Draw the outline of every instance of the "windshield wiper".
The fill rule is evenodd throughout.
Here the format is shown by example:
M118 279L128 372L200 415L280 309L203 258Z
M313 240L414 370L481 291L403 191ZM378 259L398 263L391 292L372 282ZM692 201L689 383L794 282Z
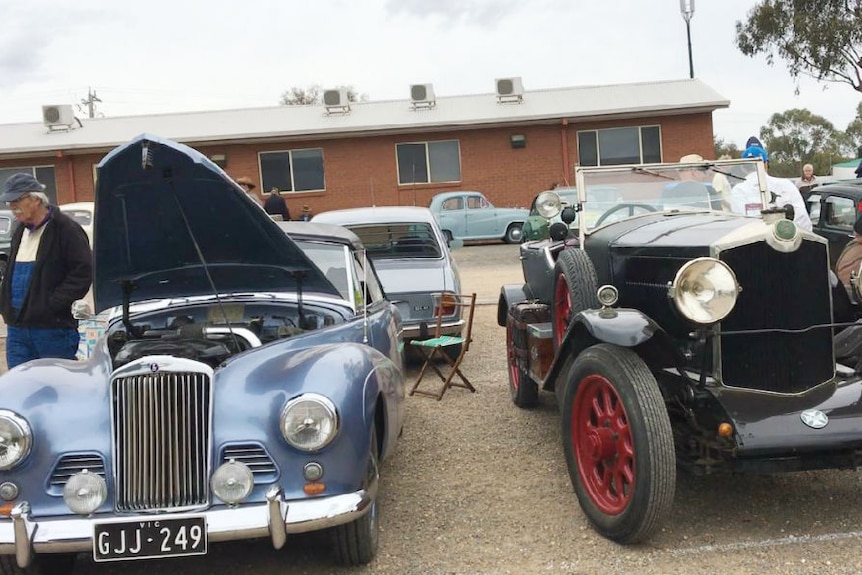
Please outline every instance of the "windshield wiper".
M728 176L740 180L744 180L747 178L744 176L740 176L727 171L715 168L713 164L707 164L706 166L713 172Z
M678 181L677 179L655 171L640 167L633 167L632 170L634 172L647 174L655 176L661 178L673 181Z

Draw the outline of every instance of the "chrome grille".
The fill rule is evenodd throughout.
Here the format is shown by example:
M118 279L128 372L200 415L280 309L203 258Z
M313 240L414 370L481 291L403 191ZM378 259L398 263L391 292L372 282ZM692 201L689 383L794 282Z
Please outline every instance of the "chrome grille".
M116 378L112 386L115 465L117 484L117 510L140 511L162 509L177 509L199 507L208 503L211 386L209 377L205 373L162 371Z

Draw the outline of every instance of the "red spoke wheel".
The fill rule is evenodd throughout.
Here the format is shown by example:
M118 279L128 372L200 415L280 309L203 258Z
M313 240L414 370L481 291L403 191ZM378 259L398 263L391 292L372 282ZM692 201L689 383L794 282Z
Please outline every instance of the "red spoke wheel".
M565 334L574 316L581 311L600 307L597 294L597 276L591 260L585 251L575 248L564 249L559 255L554 269L554 286L552 322L554 351L558 350Z
M521 408L534 407L538 399L538 385L532 379L527 371L519 364L516 352L516 330L514 318L508 314L506 327L507 347L507 354L510 396L514 404ZM526 334L520 332L522 348L526 352Z
M647 538L671 509L675 484L675 457L671 427L662 396L654 377L640 357L631 350L607 344L598 344L582 352L572 364L565 383L562 419L565 456L571 480L584 513L602 535L620 543L631 543Z

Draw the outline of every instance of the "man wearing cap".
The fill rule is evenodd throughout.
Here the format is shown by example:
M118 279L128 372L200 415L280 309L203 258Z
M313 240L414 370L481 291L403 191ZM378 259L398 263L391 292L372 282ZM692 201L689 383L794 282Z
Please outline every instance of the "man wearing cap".
M242 176L235 180L238 185L245 190L247 196L260 206L262 206L262 200L255 194L252 191L256 186L250 178L246 176Z
M797 187L787 179L773 177L767 174L766 179L767 191L775 197L774 202L777 207L792 206L794 214L793 221L800 228L812 232L812 224L804 201ZM747 176L744 181L734 186L731 191L731 208L733 212L745 214L747 205L760 204L760 191L758 183L757 173L753 172ZM742 158L760 158L768 171L768 155L765 149L756 145L747 147L742 154Z
M6 359L10 369L27 361L40 358L58 358L75 359L79 340L77 324L71 313L72 302L85 297L92 282L92 253L86 234L79 224L52 205L44 192L45 186L28 173L15 173L4 182L0 202L5 202L21 224L12 237L8 268L0 287L0 311L7 326Z

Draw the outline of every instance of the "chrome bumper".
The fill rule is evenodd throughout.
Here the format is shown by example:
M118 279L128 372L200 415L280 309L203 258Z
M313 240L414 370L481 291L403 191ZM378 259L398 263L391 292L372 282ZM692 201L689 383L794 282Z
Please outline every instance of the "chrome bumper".
M280 487L272 487L266 494L267 502L244 505L233 508L221 508L183 515L202 515L206 518L208 541L215 542L270 537L274 548L279 549L284 546L288 534L309 532L347 523L366 515L377 495L378 481L375 477L368 489L342 495L298 501L285 501ZM30 516L30 505L22 501L12 510L10 519L0 520L0 555L15 555L19 567L25 568L31 564L34 554L92 552L93 546L94 523L120 519L131 521L180 516L168 514L127 516L56 518L33 521Z
M462 330L466 326L466 321L462 319L454 322L445 322L441 324L441 335L457 336L461 334ZM402 336L405 341L419 338L421 334L421 329L419 324L414 325L404 325L402 329ZM436 320L431 320L427 321L428 329L428 333L427 337L434 337L434 333L436 328Z

